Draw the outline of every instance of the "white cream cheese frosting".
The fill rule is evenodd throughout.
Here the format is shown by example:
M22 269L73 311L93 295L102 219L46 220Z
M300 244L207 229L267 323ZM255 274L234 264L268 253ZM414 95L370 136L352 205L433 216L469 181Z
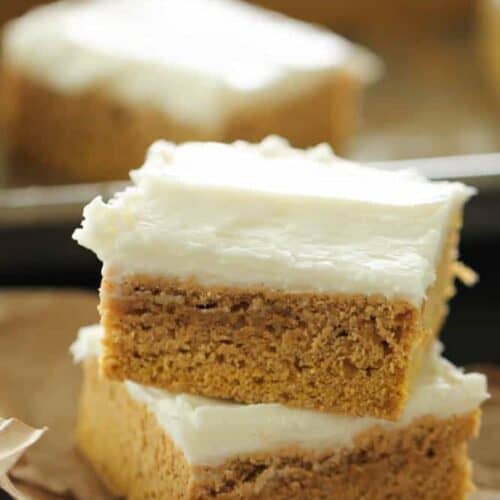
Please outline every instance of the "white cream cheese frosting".
M362 81L370 81L378 77L380 66L378 59L367 51L328 31L234 0L91 0L89 1L59 2L36 9L7 26L4 36L4 57L8 64L19 67L30 76L63 92L71 94L90 88L106 89L122 99L163 109L181 121L210 129L222 126L235 110L290 99L328 82L339 69L349 72Z
M177 146L161 141L152 146L144 167L131 173L133 185L107 202L98 197L85 207L82 227L75 231L74 238L82 245L94 251L104 264L103 273L113 279L135 273L194 279L206 285L265 286L282 290L366 294L381 294L389 298L401 297L418 306L435 279L435 271L451 219L474 191L460 183L431 182L413 172L388 172L362 166L335 157L327 145L321 145L306 151L291 148L283 139L271 137L256 145L240 142L230 145L215 143L188 143Z
M404 427L417 418L430 415L443 419L475 410L488 396L485 376L477 373L466 374L440 356L440 350L437 345L424 362L419 376L400 420L393 422L366 417L362 418L329 414L307 410L289 408L278 404L257 404L245 405L183 394L173 394L127 381L125 385L131 397L135 400L146 405L175 443L183 452L188 462L198 465L216 465L236 455L269 451L289 446L297 446L303 449L317 451L348 447L357 435L374 426L380 426L389 430ZM99 356L102 328L97 325L81 330L71 350L76 361Z

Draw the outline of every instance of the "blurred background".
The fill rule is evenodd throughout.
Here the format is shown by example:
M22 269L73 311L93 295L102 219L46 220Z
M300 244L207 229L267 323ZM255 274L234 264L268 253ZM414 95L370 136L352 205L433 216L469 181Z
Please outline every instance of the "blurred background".
M453 312L446 325L443 338L449 358L459 364L482 362L500 363L500 324L498 283L500 279L500 163L497 156L485 156L477 163L460 159L461 155L490 155L500 151L500 3L495 0L383 0L376 2L368 0L263 0L255 3L278 10L290 16L319 24L371 49L384 63L384 75L364 92L359 124L341 153L349 158L369 162L384 162L383 167L396 168L386 162L429 157L451 157L433 170L433 162L425 163L425 173L431 177L463 180L479 188L480 192L467 207L461 250L462 260L479 273L480 283L470 290L461 286L452 304ZM82 184L80 179L55 176L41 165L28 169L13 168L11 157L6 153L1 165L0 218L0 286L5 287L78 287L97 289L100 278L100 266L95 257L72 241L71 234L80 221L82 207L97 194L107 197L117 189L117 184L94 177ZM0 19L2 24L40 3L33 0L0 0ZM3 94L0 113L10 113L8 87L1 79L0 88ZM2 152L9 152L9 130L3 134Z

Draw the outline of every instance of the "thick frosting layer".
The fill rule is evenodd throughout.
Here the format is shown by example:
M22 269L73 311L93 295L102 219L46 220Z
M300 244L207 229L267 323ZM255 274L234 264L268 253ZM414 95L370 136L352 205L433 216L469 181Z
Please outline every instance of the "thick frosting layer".
M167 111L181 121L209 128L220 126L237 109L289 99L329 81L339 68L350 72L365 82L377 78L381 65L374 56L331 32L234 0L93 0L74 2L59 2L35 10L9 25L4 35L4 53L8 63L20 67L32 76L66 93L78 92L90 87L109 90L121 98L158 107Z
M276 404L260 404L244 405L183 394L176 395L127 381L125 385L131 397L147 406L156 416L159 422L192 464L215 465L235 455L272 450L289 446L298 446L304 449L318 451L348 446L352 443L356 435L374 426L381 426L390 430L410 424L416 418L428 415L444 418L474 410L488 397L485 376L477 373L465 374L441 357L438 347L428 355L400 421L392 422L370 418L357 418L289 408ZM76 361L99 355L102 330L99 325L81 330L71 349Z
M262 285L285 290L342 293L381 294L389 298L402 297L419 306L435 277L435 271L450 219L473 191L459 183L431 182L413 172L387 172L357 165L335 157L326 144L306 151L290 148L283 139L271 137L256 145L240 142L230 145L215 143L188 143L178 146L161 141L152 146L144 167L131 173L133 185L107 202L97 197L85 208L82 228L75 231L74 238L82 245L94 251L104 264L104 273L115 279L126 274L140 273L188 278L193 277L203 284L250 286Z

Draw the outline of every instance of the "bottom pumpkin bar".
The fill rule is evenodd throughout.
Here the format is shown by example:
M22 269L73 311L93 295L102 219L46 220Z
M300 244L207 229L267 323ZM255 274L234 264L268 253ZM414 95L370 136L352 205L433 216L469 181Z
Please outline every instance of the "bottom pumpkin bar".
M397 423L370 418L326 414L308 410L293 409L275 404L259 404L245 405L183 394L177 395L129 382L116 382L105 379L99 372L100 341L102 333L100 327L88 327L81 330L72 350L75 360L84 363L84 381L77 427L77 445L112 492L133 499L156 498L181 499L396 499L463 499L471 488L466 442L478 432L479 406L487 397L485 376L478 374L464 374L440 356L437 348L426 359L402 417Z

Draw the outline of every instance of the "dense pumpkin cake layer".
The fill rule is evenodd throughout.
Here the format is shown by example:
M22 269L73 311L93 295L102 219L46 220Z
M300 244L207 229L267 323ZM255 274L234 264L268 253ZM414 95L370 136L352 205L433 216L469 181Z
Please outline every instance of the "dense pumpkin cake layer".
M470 487L469 469L465 444L476 433L478 421L478 405L487 397L484 376L476 374L465 375L434 353L426 358L424 371L420 376L400 422L395 423L369 418L346 417L305 410L296 410L274 404L242 405L186 395L177 395L129 382L114 382L103 377L98 370L100 327L82 329L72 350L77 360L84 360L84 381L77 430L77 440L79 447L112 491L132 499L151 498L194 499L355 499L464 499Z
M132 276L116 284L104 279L101 288L101 305L102 323L107 331L102 367L108 377L119 380L129 379L174 391L230 399L247 403L278 402L292 406L357 415L368 415L392 419L399 415L407 398L413 376L419 367L422 353L433 329L424 329L423 321L436 325L442 322L442 307L434 311L423 308L423 315L409 303L375 296L292 293L253 288L204 287L192 282Z
M363 87L378 77L381 65L371 53L328 31L233 0L93 0L86 2L61 2L32 11L7 27L3 42L4 90L7 152L13 164L37 164L46 174L60 179L89 180L123 178L141 162L150 143L161 137L177 142L196 140L232 141L238 139L259 140L271 133L280 133L298 146L308 146L324 141L333 143L336 148L343 148L356 127Z
M134 185L106 203L97 198L85 208L83 226L74 233L79 243L93 250L104 263L100 310L105 331L103 369L110 378L133 380L167 389L246 402L275 402L320 410L395 419L400 414L424 348L435 336L445 316L453 284L461 210L471 191L460 183L432 183L412 172L385 172L347 162L333 155L325 145L306 151L293 149L275 137L258 144L189 143L179 146L158 142L151 150L144 167L132 173Z

